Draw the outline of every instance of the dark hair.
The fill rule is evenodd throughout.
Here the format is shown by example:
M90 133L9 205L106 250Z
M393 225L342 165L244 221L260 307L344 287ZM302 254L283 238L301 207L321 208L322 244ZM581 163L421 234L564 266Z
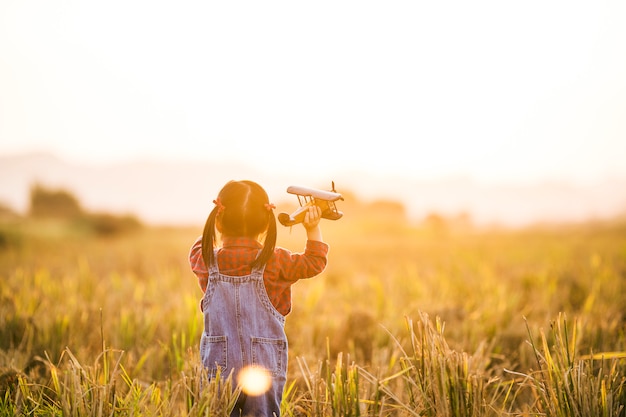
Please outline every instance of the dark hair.
M276 242L276 221L266 191L258 184L252 181L230 181L221 189L216 200L216 205L210 213L205 224L202 239L202 255L207 269L214 261L214 252L216 237L216 222L219 222L222 235L236 237L255 237L265 232L265 237L262 250L251 264L252 267L261 266L267 263L274 251Z

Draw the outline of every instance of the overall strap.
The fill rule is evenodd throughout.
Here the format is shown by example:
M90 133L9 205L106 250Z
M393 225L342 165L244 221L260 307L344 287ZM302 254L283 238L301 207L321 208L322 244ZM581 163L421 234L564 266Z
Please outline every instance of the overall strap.
M265 268L265 263L264 265L253 267L251 272L250 275L254 277L260 277L262 280L264 272Z
M211 262L211 265L208 265L208 269L209 277L210 277L214 275L219 274L219 270L217 262L217 257L218 249L216 248L214 249L213 250L213 262Z

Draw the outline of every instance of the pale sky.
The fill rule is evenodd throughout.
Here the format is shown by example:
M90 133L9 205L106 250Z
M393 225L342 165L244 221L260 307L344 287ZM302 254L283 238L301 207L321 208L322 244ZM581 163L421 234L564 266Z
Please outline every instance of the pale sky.
M103 163L137 158L235 160L276 172L315 172L319 176L338 170L377 172L415 178L466 176L485 182L524 182L550 179L591 182L626 174L626 1L458 1L436 2L406 1L247 1L231 2L147 1L1 0L0 5L0 155L42 150L83 163Z

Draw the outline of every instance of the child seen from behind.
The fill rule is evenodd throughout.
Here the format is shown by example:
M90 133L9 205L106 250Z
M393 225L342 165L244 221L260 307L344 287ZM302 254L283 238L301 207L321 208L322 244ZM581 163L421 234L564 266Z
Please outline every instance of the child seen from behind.
M200 344L201 360L212 378L220 368L221 375L237 375L244 368L252 365L264 368L271 376L271 385L265 393L253 396L242 393L231 416L280 416L280 404L286 379L288 351L287 339L284 330L285 317L291 310L291 285L301 279L314 277L323 271L327 262L328 245L324 243L319 225L321 210L315 205L309 207L303 222L307 237L304 253L294 253L276 246L276 219L267 194L261 186L251 181L230 181L222 189L214 201L215 205L207 219L202 236L195 241L189 255L190 264L204 294L201 304L204 317L204 329ZM217 245L217 236L221 237L221 245Z

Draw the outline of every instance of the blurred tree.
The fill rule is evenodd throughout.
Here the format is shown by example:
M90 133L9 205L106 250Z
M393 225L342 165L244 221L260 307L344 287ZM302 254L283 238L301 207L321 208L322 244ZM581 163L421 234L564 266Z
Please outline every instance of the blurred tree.
M141 229L143 226L140 220L132 215L125 215L119 216L107 213L91 213L82 218L83 225L94 233L101 236L114 235L131 232Z
M49 189L39 184L36 184L31 187L30 198L30 208L29 212L30 216L35 217L62 218L74 218L81 215L83 211L76 197L67 191L58 189Z
M142 221L130 214L118 215L103 212L96 213L84 210L76 197L71 193L62 189L49 189L39 184L35 184L31 187L29 217L33 219L49 219L61 222L67 231L103 236L117 235L137 231L143 227Z

